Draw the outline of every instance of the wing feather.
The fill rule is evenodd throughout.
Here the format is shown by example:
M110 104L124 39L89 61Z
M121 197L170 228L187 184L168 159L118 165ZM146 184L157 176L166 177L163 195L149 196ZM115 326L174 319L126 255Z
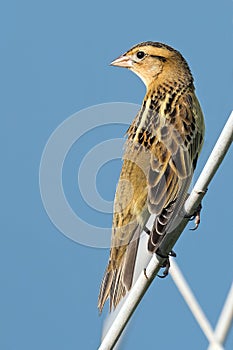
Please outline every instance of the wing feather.
M175 122L167 116L164 125L166 128L165 137L160 133L160 138L157 142L163 143L161 147L151 147L151 166L149 172L148 187L148 205L150 212L156 214L155 222L148 244L149 251L156 251L166 233L174 228L177 223L176 215L183 204L186 198L198 157L203 143L204 123L203 116L197 99L194 93L189 93L181 95L173 112L175 116ZM159 174L154 174L153 170L156 163L160 164L159 170ZM151 172L155 175L153 183ZM156 129L154 133L156 136Z

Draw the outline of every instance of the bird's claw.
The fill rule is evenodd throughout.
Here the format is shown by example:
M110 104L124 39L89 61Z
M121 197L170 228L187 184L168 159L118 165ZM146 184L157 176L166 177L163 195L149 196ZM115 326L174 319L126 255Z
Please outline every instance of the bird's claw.
M169 275L170 263L169 256L170 256L175 257L176 257L176 253L172 250L171 251L168 255L168 256L166 256L162 255L158 250L156 253L157 254L161 257L166 259L162 265L161 264L161 268L165 268L164 272L163 270L163 275L158 275L159 278L163 278L167 277L168 273Z
M168 256L167 258L164 263L163 263L161 267L166 269L163 271L163 275L158 275L159 278L164 278L168 276L170 267L170 261Z
M196 214L195 219L195 226L192 228L189 229L193 231L195 230L199 227L200 221L200 212L199 210Z
M186 216L184 217L189 219L189 221L193 221L195 218L195 226L192 228L189 229L193 231L195 230L199 227L200 221L200 215L202 207L202 204L200 203L192 215L184 215Z
M148 279L149 279L146 273L146 268L144 268L144 275L148 281Z

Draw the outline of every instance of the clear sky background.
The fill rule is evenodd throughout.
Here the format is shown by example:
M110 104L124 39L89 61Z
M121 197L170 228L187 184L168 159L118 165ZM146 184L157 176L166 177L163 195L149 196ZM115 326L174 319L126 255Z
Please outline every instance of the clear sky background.
M86 107L107 102L130 102L140 104L146 89L136 76L126 70L109 67L109 62L138 42L150 40L164 42L180 50L189 63L195 79L196 90L206 118L206 139L195 177L201 170L232 108L232 2L224 0L218 2L198 0L190 2L181 0L173 1L92 1L22 1L6 1L0 11L1 79L2 164L1 168L2 182L2 208L0 256L0 349L5 350L58 350L97 349L100 339L102 323L107 311L107 306L102 317L98 317L97 306L98 291L109 253L107 249L92 248L78 244L64 236L51 222L43 206L39 189L39 168L42 152L52 132L65 120L74 113ZM233 246L232 225L232 183L233 173L231 149L214 179L203 202L202 222L197 232L190 232L187 228L176 246L177 261L214 328L232 280L232 250ZM184 302L172 280L169 276L166 280L155 280L136 311L122 346L122 350L147 348L166 349L207 349L208 342ZM97 226L110 224L111 216L92 211L81 202L77 184L78 165L87 150L86 143L99 144L101 132L75 145L68 154L64 169L64 188L69 202L76 213ZM112 200L120 168L120 161L111 161L101 169L97 177L97 188L104 199ZM123 137L125 127L109 128L110 137ZM233 345L232 329L225 347L230 350ZM105 130L101 136L106 139Z

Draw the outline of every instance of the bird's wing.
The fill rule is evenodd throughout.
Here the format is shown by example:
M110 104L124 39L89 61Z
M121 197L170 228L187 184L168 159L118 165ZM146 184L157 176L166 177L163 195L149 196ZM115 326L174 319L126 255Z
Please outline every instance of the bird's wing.
M190 92L179 97L176 105L172 113L168 116L159 116L157 126L154 131L155 140L151 147L151 152L150 167L148 177L148 207L150 212L157 215L151 235L148 244L148 249L155 252L166 232L173 230L175 226L179 223L179 216L176 215L186 199L187 193L202 145L204 134L204 121L200 106L194 93Z

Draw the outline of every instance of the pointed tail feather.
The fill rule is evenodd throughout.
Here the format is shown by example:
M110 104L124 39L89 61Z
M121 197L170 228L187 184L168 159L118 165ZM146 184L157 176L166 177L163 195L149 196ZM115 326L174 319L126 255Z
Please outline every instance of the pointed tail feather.
M133 278L136 258L141 230L140 225L137 225L134 231L132 239L129 244L125 247L126 251L120 262L114 269L110 259L103 278L100 290L98 301L98 307L100 314L107 299L110 298L110 311L116 307L120 301L126 294L126 292L130 290L132 285Z
M110 291L112 283L114 273L112 270L108 271L109 269L109 265L108 265L105 272L101 285L98 300L98 305L99 313L101 314L103 307L110 294Z

